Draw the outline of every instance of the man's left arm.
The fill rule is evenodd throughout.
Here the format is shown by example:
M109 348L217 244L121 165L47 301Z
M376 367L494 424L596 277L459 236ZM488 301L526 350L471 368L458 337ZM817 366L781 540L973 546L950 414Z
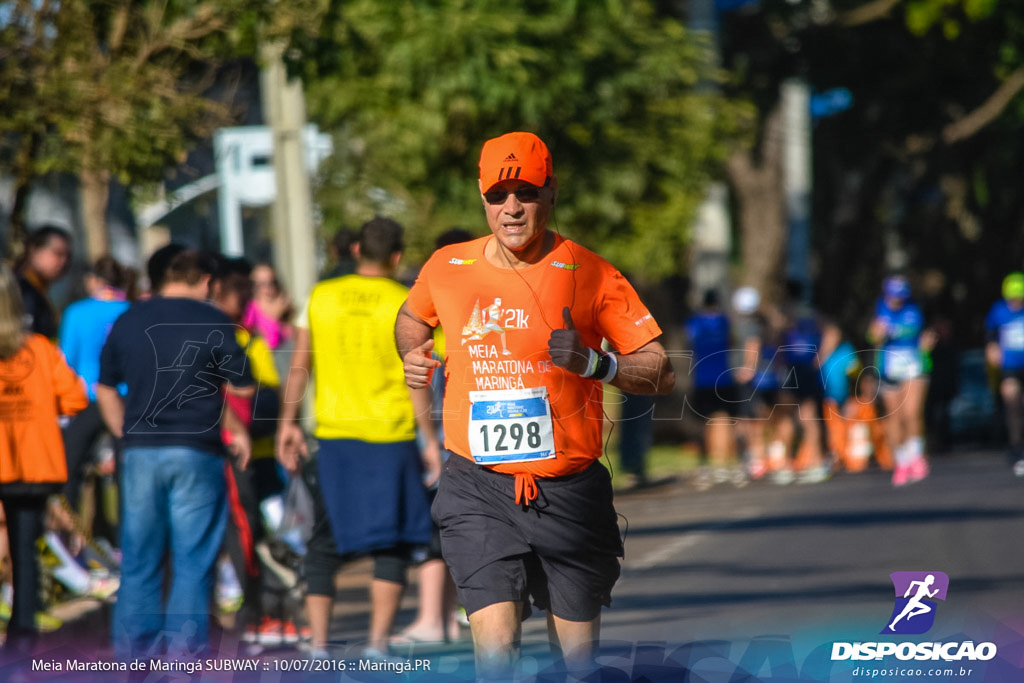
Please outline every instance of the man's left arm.
M548 343L548 349L554 365L584 377L606 382L628 393L644 395L653 394L668 394L673 390L675 382L674 370L663 346L658 341L651 341L628 354L605 353L584 344L572 318L569 307L563 307L563 328L552 330Z
M609 383L627 393L644 395L649 394L665 395L673 390L675 383L674 370L663 346L658 341L651 341L630 354L615 354L619 369Z

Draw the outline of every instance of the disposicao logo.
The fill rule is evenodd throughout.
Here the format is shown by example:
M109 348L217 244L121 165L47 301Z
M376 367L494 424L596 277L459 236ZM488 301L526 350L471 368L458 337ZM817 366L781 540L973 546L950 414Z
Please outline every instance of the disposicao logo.
M949 576L940 571L917 571L913 572L895 572L890 574L895 594L894 606L886 626L880 634L915 635L926 633L934 625L937 608L937 600L945 600L949 585ZM993 659L997 653L997 646L990 642L975 643L971 641L929 642L833 642L831 661L852 660L878 660L893 656L900 660L985 661Z
M924 572L894 572L890 575L894 588L896 597L894 607L886 628L881 631L882 634L898 634L909 635L926 633L933 626L936 614L937 604L935 600L946 600L949 583L949 577L945 573L936 571Z

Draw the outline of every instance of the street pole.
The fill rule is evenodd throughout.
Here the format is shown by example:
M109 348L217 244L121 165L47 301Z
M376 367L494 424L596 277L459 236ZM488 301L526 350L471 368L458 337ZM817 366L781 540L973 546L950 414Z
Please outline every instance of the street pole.
M292 299L301 306L317 281L316 247L311 187L304 149L304 130L306 122L305 101L301 81L288 78L282 59L283 47L280 43L263 47L265 66L261 75L265 115L273 136L276 196L271 209L275 264Z

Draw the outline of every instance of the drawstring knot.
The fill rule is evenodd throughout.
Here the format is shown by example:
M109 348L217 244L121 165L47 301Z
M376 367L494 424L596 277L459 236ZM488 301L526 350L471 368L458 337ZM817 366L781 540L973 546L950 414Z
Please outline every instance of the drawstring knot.
M533 473L515 473L515 489L516 495L515 500L516 504L524 504L529 507L530 502L536 499L538 495L538 489Z

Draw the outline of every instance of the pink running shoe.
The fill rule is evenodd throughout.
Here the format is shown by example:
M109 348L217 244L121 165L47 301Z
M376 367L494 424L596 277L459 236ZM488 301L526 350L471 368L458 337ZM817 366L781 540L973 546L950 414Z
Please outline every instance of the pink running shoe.
M909 465L909 479L908 483L915 483L922 480L928 476L930 472L930 469L927 460L923 457L918 457L914 462Z
M892 485L895 487L901 487L907 485L909 482L911 465L896 465L893 472L892 481Z

